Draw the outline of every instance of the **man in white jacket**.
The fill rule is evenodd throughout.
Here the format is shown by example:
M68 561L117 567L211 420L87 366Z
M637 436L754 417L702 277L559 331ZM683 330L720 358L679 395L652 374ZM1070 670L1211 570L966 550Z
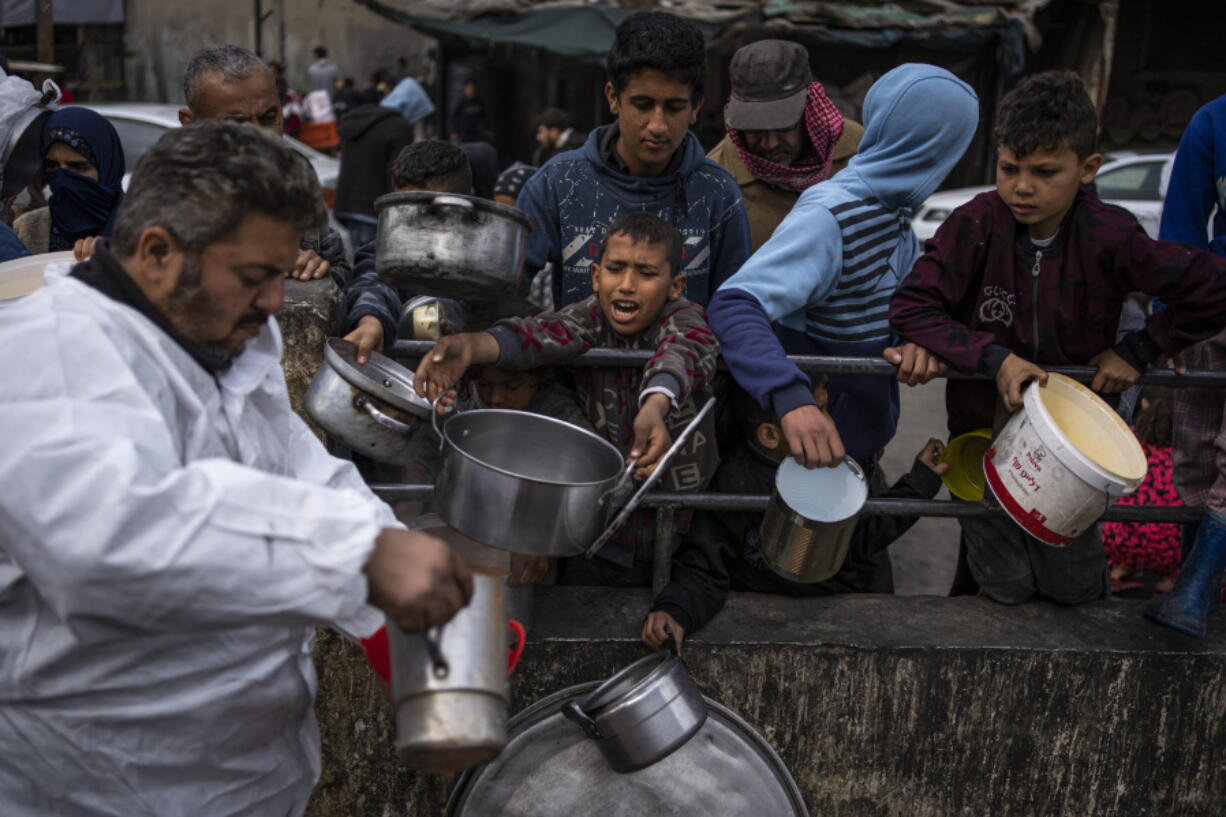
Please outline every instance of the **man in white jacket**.
M209 123L167 133L138 165L115 226L112 246L0 313L0 429L0 812L7 817L55 815L301 815L319 770L319 735L311 708L316 681L311 660L314 626L328 624L358 637L372 633L386 614L406 629L418 630L447 621L471 596L471 579L463 563L436 539L404 530L346 462L331 458L291 408L279 362L283 343L274 317L282 305L285 270L293 267L302 235L325 221L317 181L308 164L284 144L245 124Z

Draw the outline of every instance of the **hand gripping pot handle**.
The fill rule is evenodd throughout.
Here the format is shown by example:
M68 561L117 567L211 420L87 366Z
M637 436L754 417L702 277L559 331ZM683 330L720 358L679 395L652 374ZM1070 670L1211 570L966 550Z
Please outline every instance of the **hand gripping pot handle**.
M431 420L434 431L439 439L439 452L443 451L445 444L445 438L438 421L439 413L439 405L442 399L449 394L456 395L457 393L455 389L451 388L440 393L435 399L431 401ZM453 411L458 414L458 408L454 408Z

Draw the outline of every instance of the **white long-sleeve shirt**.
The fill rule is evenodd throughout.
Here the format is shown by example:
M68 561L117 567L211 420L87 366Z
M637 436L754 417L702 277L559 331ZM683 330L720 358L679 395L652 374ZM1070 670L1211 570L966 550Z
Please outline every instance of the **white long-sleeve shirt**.
M367 604L363 568L381 528L397 525L389 509L367 489L351 464L332 458L291 408L279 361L283 343L272 320L227 371L216 379L144 315L73 278L52 277L43 289L0 311L0 807L4 817L220 815L294 815L302 813L319 770L319 736L312 710L315 679L311 658L314 625L330 624L364 637L378 627L383 617Z

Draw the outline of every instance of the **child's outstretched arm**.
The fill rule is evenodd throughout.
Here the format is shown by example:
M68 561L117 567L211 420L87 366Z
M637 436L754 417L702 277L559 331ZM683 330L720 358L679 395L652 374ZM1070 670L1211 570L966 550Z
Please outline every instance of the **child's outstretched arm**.
M989 332L974 331L952 316L971 291L979 286L986 261L983 255L991 225L985 224L982 206L973 201L954 211L929 243L930 249L916 261L891 298L889 310L890 327L894 333L961 371L996 375L997 365L1008 355L1008 349L995 343L995 337Z
M939 461L945 444L931 437L917 455L909 472L898 479L893 485L873 497L903 499L933 499L942 487L941 475L949 469L949 464ZM872 554L883 550L909 530L919 517L887 516L864 516L857 524L856 537L867 543L867 553Z
M485 365L497 363L500 355L498 343L489 332L474 333L464 333L442 337L421 361L415 373L414 388L418 394L432 401L456 384L471 365Z
M822 303L836 286L842 267L842 231L832 213L813 198L803 195L766 243L712 297L709 308L711 326L720 341L725 361L739 385L762 405L771 408L780 418L798 462L808 467L837 465L844 458L844 446L832 420L819 411L812 397L810 380L787 358L785 350L772 330L772 323L798 316L805 308Z
M634 438L629 458L638 460L634 476L639 479L644 479L652 473L660 459L672 443L672 439L667 427L666 419L672 408L668 395L662 392L655 392L647 396L643 401L633 423Z

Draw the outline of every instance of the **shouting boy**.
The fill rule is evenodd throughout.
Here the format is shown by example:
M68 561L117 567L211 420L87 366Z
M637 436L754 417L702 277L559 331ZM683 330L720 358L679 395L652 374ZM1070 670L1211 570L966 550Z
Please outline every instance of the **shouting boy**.
M556 312L501 321L488 331L443 337L422 361L414 378L418 393L433 399L456 383L471 365L497 365L501 370L531 369L572 359L592 347L655 350L655 355L643 370L594 367L577 370L576 380L585 413L598 432L629 458L638 458L637 477L648 476L670 443L709 396L719 348L700 307L681 296L687 279L680 271L681 236L665 222L650 213L632 212L615 219L599 246L599 254L590 267L591 296ZM594 582L649 583L654 534L648 515L639 511L597 555ZM714 473L718 460L714 444L714 424L709 415L672 461L660 487L665 491L701 491Z
M1153 241L1125 210L1105 204L1082 188L1092 182L1103 157L1095 152L1096 112L1076 73L1052 71L1026 78L1002 100L995 131L998 147L996 190L981 194L949 215L890 303L890 327L961 371L993 376L996 382L949 381L945 392L952 435L990 426L997 431L1022 404L1022 391L1029 380L1047 381L1042 364L1087 364L1098 367L1091 388L1111 395L1126 389L1163 353L1173 353L1220 330L1226 321L1226 260L1173 243ZM1096 525L1063 549L1044 545L1004 517L960 518L968 566L984 594L1002 603L1017 604L1037 595L1068 605L1105 597L1108 588L1105 557ZM1122 304L1131 290L1158 295L1171 306L1149 317L1143 328L1116 339ZM916 382L926 381L932 372L915 373ZM899 377L910 375L905 361Z
M552 264L554 305L564 306L582 300L588 293L589 265L595 260L605 228L619 215L632 210L646 210L668 221L683 236L682 266L672 270L685 276L687 299L704 307L717 285L732 274L750 254L750 228L737 184L727 172L705 156L699 140L689 131L702 105L707 70L703 35L692 23L666 12L642 12L629 17L618 26L607 62L609 79L604 92L616 123L593 130L581 149L560 154L549 161L525 184L516 205L535 222L527 244L524 281L531 281L546 264Z

